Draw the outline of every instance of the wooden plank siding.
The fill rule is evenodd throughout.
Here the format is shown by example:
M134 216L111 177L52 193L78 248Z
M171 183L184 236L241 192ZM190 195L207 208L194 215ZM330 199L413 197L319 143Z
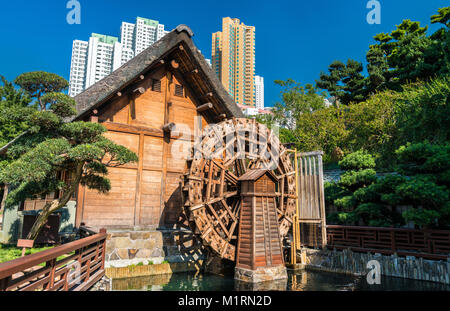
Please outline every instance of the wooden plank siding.
M241 184L242 207L240 216L239 233L236 266L240 268L255 270L261 267L270 267L284 265L280 233L277 218L276 205L276 185L277 181L267 173L261 176L259 170L250 170L240 178Z
M146 89L145 93L138 96L125 94L99 110L98 120L107 127L108 131L105 136L117 143L123 145L139 155L139 162L125 165L117 168L110 168L108 177L111 181L111 191L107 194L101 194L92 190L85 190L84 200L77 205L82 209L81 215L77 219L78 224L82 222L90 226L107 228L140 226L155 227L170 227L174 225L182 208L180 183L181 179L187 168L186 157L190 151L189 147L192 142L196 119L198 114L192 97L185 91L183 96L174 96L175 85L182 85L170 72L160 69L138 85ZM162 126L173 121L177 126L175 135L171 137L169 133L163 133ZM153 91L151 85L153 79L159 79L161 83L161 91ZM192 132L188 137L186 128ZM202 118L202 127L206 124ZM172 149L177 152L172 153Z

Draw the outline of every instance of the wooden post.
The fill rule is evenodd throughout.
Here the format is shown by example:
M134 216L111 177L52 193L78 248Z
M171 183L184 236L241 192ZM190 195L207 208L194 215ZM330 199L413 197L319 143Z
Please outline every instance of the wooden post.
M299 198L298 200L299 194L299 185L298 178L299 180L298 167L298 153L296 148L295 150L295 168L296 188L296 204L295 225L296 234L295 241L295 251L297 251L297 249L301 247L300 235L299 220L300 215L299 210ZM296 254L295 252L295 256L296 258Z
M34 240L19 239L17 243L17 247L19 248L22 247L22 257L24 257L27 248L32 248L34 244Z
M9 281L10 281L12 277L10 276L5 278L4 278L0 280L0 291L6 291L8 287Z
M105 259L106 249L107 235L103 241L102 254L102 262L101 269L104 269ZM100 229L99 233L105 233L106 235L107 231L105 228L101 228L103 229Z
M319 185L320 203L320 207L322 231L322 248L324 248L327 244L326 223L326 216L325 205L324 192L323 173L323 169L322 156L320 153L318 157L319 165Z
M47 268L49 265L51 268L50 272L48 278L49 276L49 281L46 288L47 290L51 290L54 286L55 271L56 265L56 258L47 262L46 264Z
M394 229L393 231L392 229L390 233L391 241L391 248L394 253L397 251L396 248L395 233Z

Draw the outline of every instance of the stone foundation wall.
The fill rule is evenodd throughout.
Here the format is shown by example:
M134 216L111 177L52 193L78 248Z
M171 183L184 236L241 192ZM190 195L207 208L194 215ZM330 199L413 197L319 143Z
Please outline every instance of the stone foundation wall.
M411 256L405 257L399 257L395 254L391 256L387 255L363 253L358 253L347 250L340 251L334 250L321 250L303 249L302 252L306 253L306 257L305 268L311 270L317 270L338 273L342 273L358 275L365 275L370 271L367 267L367 263L372 260L377 260L380 264L381 274L387 276L437 282L446 284L450 284L450 258L446 261L440 261L428 260Z
M258 283L278 280L283 279L287 279L287 274L286 267L283 265L272 267L262 267L255 270L251 270L237 267L235 268L235 272L234 279L249 283Z
M154 264L160 264L164 262L173 263L177 263L188 262L195 265L196 263L201 266L204 256L204 250L202 246L190 231L170 230L141 230L137 231L131 230L118 230L116 231L108 230L108 233L106 246L105 267L123 267L141 264L145 265Z

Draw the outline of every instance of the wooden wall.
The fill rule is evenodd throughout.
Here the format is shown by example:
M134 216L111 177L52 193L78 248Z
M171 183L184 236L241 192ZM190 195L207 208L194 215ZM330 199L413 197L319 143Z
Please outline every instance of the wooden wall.
M185 87L183 96L176 96L174 92L176 84L181 85L172 74L164 69L160 70L146 77L138 86L145 88L145 93L136 95L130 92L114 98L98 110L98 121L107 127L108 131L105 135L112 140L133 150L139 157L139 163L128 164L118 168L110 168L108 177L111 181L112 190L107 194L100 194L96 191L80 188L78 195L77 224L83 222L87 225L98 227L123 227L142 226L155 228L163 226L172 227L177 220L182 207L180 182L182 176L187 170L186 156L190 149L180 147L180 143L191 143L194 137L186 135L186 131L172 135L163 132L162 128L166 123L174 122L178 128L188 128L193 131L195 120L200 120L204 127L205 122L197 112L196 107L191 96ZM154 80L162 82L160 91L152 90ZM171 152L171 148L176 148L176 152Z

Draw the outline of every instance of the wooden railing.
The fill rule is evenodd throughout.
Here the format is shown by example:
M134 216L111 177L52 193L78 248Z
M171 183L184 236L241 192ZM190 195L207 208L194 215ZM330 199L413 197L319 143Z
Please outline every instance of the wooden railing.
M70 243L17 259L0 264L0 291L83 291L88 289L105 275L104 266L106 242L107 233L105 229L101 229L99 233Z
M349 248L354 251L361 252L370 252L386 254L396 254L400 256L412 256L426 258L430 259L445 260L450 257L450 230L420 230L397 228L362 227L350 226L328 225L327 228L327 246L330 248L345 249Z

